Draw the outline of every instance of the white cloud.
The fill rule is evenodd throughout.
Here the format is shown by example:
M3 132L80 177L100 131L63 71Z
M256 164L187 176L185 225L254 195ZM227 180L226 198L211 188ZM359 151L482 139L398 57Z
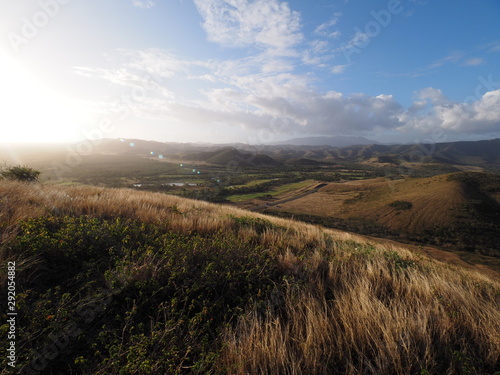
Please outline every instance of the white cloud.
M433 104L436 105L441 105L448 102L448 100L443 94L441 90L432 88L433 87L429 87L418 91L416 96L417 98L420 102L424 102L428 100Z
M472 102L463 103L450 101L438 90L429 88L417 96L425 100L420 100L414 103L417 108L412 111L408 111L402 114L400 118L403 125L400 130L416 130L426 133L430 133L439 128L449 132L458 133L480 134L494 132L500 132L500 90L486 92L483 96ZM425 111L420 114L419 111Z
M499 52L500 50L500 43L498 43L494 45L489 49L489 52Z
M381 95L374 97L362 94L357 94L347 97L334 91L323 94L314 91L306 80L302 77L288 74L263 78L249 77L239 82L238 91L226 90L214 90L206 93L208 100L214 105L213 109L218 108L217 114L222 110L227 110L229 105L233 110L227 119L242 124L246 118L253 121L244 124L248 128L257 129L270 126L270 122L274 119L280 119L288 124L286 131L291 132L314 134L334 134L339 131L355 133L380 128L392 128L400 126L398 118L402 108L390 95Z
M300 32L301 26L299 13L291 10L286 2L282 2L278 0L195 0L195 4L204 20L203 26L208 36L209 40L225 46L236 47L246 47L253 46L265 49L275 55L295 55L293 48L304 38Z
M203 64L199 62L190 62L178 58L172 54L162 50L151 48L152 49L138 50L117 49L117 52L120 60L127 68L145 71L158 79L169 78L180 72L186 72L188 67L187 64Z
M173 99L176 95L167 83L168 79L178 76L182 76L185 80L189 79L189 70L204 65L204 63L193 61L188 61L180 59L169 53L158 49L134 50L118 49L114 53L107 56L109 61L119 65L111 68L99 68L77 67L74 68L76 74L92 78L99 78L118 86L125 90L127 96L134 95L135 97L147 95L151 98Z
M331 32L328 36L332 39L336 39L340 37L341 36L341 32L337 30L338 31Z
M334 74L342 74L346 69L349 65L347 64L345 65L337 65L332 67L331 72Z
M316 27L314 31L315 34L326 37L333 38L333 39L337 38L341 35L340 31L336 30L331 30L331 28L337 24L342 14L338 12L333 15L331 19L326 22L323 23Z
M416 93L413 104L408 108L403 107L393 96L385 94L372 96L361 93L346 95L336 91L320 92L314 88L314 78L306 74L293 74L291 69L287 71L286 62L277 62L277 66L272 67L270 56L263 54L239 60L199 62L179 59L165 51L152 49L141 51L123 50L117 51L114 60L120 63L112 69L79 68L78 72L88 77L101 78L123 89L128 96L139 88L139 95L126 103L127 109L136 117L195 126L227 126L256 131L269 130L278 119L287 126L273 131L289 134L311 134L326 135L343 134L364 135L376 131L405 132L415 134L427 134L441 128L447 132L477 134L500 131L500 90L491 90L480 97L466 103L452 102L440 90L430 87ZM333 73L342 73L347 66L339 65L331 68ZM188 93L186 86L192 86Z
M473 58L466 60L464 63L464 65L469 66L476 66L481 65L485 62L484 59L480 58Z
M328 51L329 44L327 41L319 40L314 40L309 43L309 45L312 47L309 49L312 53L317 54L323 53Z
M463 52L459 51L454 51L445 57L435 61L423 69L427 70L431 70L442 66L448 63L458 63L463 57Z
M375 131L386 131L411 132L415 134L431 134L438 129L457 134L482 134L500 131L500 90L489 92L473 103L455 103L447 101L440 91L432 89L421 95L424 99L415 101L407 110L390 95L370 96L362 93L346 96L341 93L333 91L322 94L315 91L305 82L296 86L294 76L286 76L281 79L259 80L249 80L238 89L218 89L206 92L207 103L192 107L192 111L188 110L189 106L173 104L169 107L169 115L178 115L184 120L196 121L202 123L218 123L231 124L248 129L269 129L273 122L278 119L287 125L282 132L289 134L316 134L320 135L349 134L363 135Z
M368 34L358 30L346 44L346 45L341 48L343 48L347 50L354 48L362 48L369 42L370 38Z
M308 43L309 48L308 48L303 52L302 61L305 64L310 65L314 65L322 68L327 67L326 62L332 58L332 57L328 42L324 40L313 40Z
M394 76L413 77L417 77L422 76L431 72L433 72L442 67L448 64L457 64L461 62L463 58L464 54L462 51L453 51L445 57L438 59L423 67L414 70L409 72L397 73L396 74L392 73L381 73L387 76ZM362 36L357 37L362 39Z
M133 0L132 4L135 8L136 7L144 9L148 9L152 8L155 4L153 1L149 0Z
M478 50L490 52L490 53L499 52L500 50L500 41L496 40L498 41L494 41L482 44L478 46L477 47Z

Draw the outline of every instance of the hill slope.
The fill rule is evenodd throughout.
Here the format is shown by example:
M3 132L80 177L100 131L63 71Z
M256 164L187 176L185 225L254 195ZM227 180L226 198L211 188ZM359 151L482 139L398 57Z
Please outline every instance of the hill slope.
M229 163L236 163L240 166L257 166L262 167L277 166L281 164L267 155L256 153L246 153L234 148L224 148L212 151L208 151L196 153L185 154L179 157L184 160L201 161L205 161L212 164L225 165Z
M411 178L403 180L388 181L382 178L373 180L353 181L342 183L332 183L321 189L318 193L284 204L274 210L296 214L341 219L333 226L369 234L386 234L397 233L407 238L429 244L445 245L451 248L492 256L499 257L498 244L500 240L500 176L484 173L465 172L456 174L438 176L430 178Z
M31 185L0 181L1 255L3 264L16 262L16 308L19 313L16 367L26 372L87 374L246 373L301 374L395 374L492 373L500 368L500 283L482 274L442 264L393 245L371 242L363 237L223 206L158 194L115 189ZM6 291L7 269L2 266L1 287ZM5 357L2 374L8 373Z

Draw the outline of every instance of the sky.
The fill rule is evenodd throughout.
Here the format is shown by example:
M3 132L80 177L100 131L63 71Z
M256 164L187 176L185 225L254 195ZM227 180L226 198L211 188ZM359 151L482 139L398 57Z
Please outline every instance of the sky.
M0 142L75 142L100 138L134 138L167 142L194 142L263 144L310 136L361 136L380 143L444 142L449 141L500 138L500 0L307 0L36 0L5 0L0 3Z

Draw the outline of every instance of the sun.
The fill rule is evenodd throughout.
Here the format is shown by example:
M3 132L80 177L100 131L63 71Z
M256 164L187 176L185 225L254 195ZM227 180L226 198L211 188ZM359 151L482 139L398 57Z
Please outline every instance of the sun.
M56 92L46 84L18 64L9 56L0 50L0 143L18 143L33 142L42 143L71 141L78 138L78 132L79 110L73 101Z

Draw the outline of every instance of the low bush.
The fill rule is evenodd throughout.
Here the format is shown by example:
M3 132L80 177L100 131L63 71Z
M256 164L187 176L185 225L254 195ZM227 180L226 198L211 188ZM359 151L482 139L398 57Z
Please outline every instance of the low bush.
M17 238L8 251L19 259L32 259L31 266L18 271L19 287L17 303L22 307L19 359L22 365L33 368L42 366L46 373L67 373L69 363L73 373L119 374L148 373L179 373L196 371L203 373L211 367L220 350L219 333L236 319L248 305L262 303L280 281L277 263L262 247L243 242L233 234L221 231L209 237L194 234L184 235L125 219L105 220L83 216L78 218L70 217L56 217L40 218L24 222ZM58 337L64 333L67 343L63 348L55 348L57 355L45 355L43 350L49 350L53 341L50 337Z
M395 201L389 204L389 206L394 208L399 211L402 210L408 210L412 208L413 206L413 204L411 202L407 201L401 201L397 200L399 201Z
M5 179L22 181L29 182L34 182L38 181L39 176L41 172L26 166L16 165L18 166L5 166L0 169L0 177Z

